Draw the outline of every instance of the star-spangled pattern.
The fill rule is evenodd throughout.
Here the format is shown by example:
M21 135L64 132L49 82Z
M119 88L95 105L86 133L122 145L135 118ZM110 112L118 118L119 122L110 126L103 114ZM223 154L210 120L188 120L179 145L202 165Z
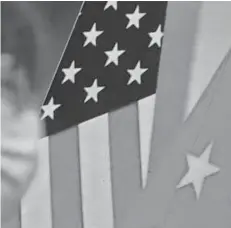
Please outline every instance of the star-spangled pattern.
M75 65L75 61L72 61L69 67L67 68L63 68L62 71L64 73L64 77L62 83L63 84L68 81L73 82L71 83L75 83L75 77L78 72L81 71L81 68L76 68Z
M163 31L162 33L161 25L159 25L155 32L150 32L149 35L151 39L150 44L149 42L149 47L150 47L155 44L159 47L161 47L161 40L163 36Z
M140 10L139 5L138 5L133 13L129 14L126 14L126 16L129 20L129 21L126 28L129 28L134 25L137 28L141 27L140 26L140 20L147 14L145 13L141 13Z
M90 87L85 87L84 89L87 93L87 95L84 101L85 102L90 101L88 100L92 99L96 102L98 102L98 93L104 89L106 87L102 86L98 86L98 82L96 78L93 83Z
M108 1L105 5L104 10L105 10L111 7L115 10L117 10L117 1Z
M111 63L115 63L113 64L118 65L119 57L126 51L124 50L119 50L118 47L118 43L115 43L114 48L113 46L112 50L108 51L105 51L105 53L107 56L108 57L106 62L105 65L106 66L110 64Z
M161 50L158 46L149 47L150 39L149 33L153 32L160 24L163 33L165 22L165 17L167 2L85 2L81 11L82 13L75 25L72 33L58 67L53 81L49 90L42 109L42 115L46 122L47 134L49 135L55 133L82 122L121 107L155 93L156 89L157 79ZM53 114L48 112L43 108L50 103L51 98L61 106L53 110Z
M145 68L141 68L141 65L140 60L136 65L134 69L129 69L127 70L130 75L129 82L128 80L128 85L135 81L139 84L141 84L141 76L149 69Z
M48 103L48 104L42 106L42 109L44 113L43 114L41 118L42 119L46 118L47 117L52 118L50 119L54 119L54 112L62 105L60 104L56 104L54 103L54 99L52 96L50 100Z
M117 3L116 7L107 3L85 3L83 16L78 22L63 57L42 109L43 114L42 119L46 120L48 134L55 133L68 127L75 125L104 113L109 112L151 94L155 94L159 60L161 50L164 27L164 18L166 6L162 8L162 3L154 7L150 5L155 3L143 3L133 2L131 3ZM165 186L168 186L173 189L173 195L169 198L175 198L173 207L183 207L179 214L180 221L178 226L171 224L177 219L171 219L168 227L188 227L185 221L190 219L195 221L199 218L204 222L207 216L211 212L206 212L198 217L197 209L200 208L216 207L220 197L216 195L214 201L211 200L213 196L208 194L208 187L210 180L214 180L220 173L220 166L223 171L222 162L215 159L212 155L222 152L221 147L214 149L212 143L201 152L200 156L196 156L192 150L190 154L179 153L185 158L184 164L188 165L188 169L185 173L182 166L176 163L164 170L163 177L170 177L170 184L164 185L169 181L164 178L160 180L164 183L161 190L164 190L162 199L159 202L166 204L163 199L168 190ZM69 84L62 85L63 75L63 69L72 61L81 66L81 70L73 86ZM100 26L104 32L94 39L88 47L84 49L84 43L88 38L84 35L84 31L90 31L91 26L96 24ZM126 15L130 12L135 12L138 4L140 12L144 12L146 16L128 28L128 24ZM197 201L185 196L182 188L186 188L190 185L194 189ZM177 213L168 209L168 217L179 215ZM161 16L155 21L151 16L156 15L161 12ZM181 161L180 156L174 155L175 161ZM181 171L182 176L180 178L176 165ZM170 173L176 169L177 175ZM154 197L158 198L160 189ZM216 218L215 213L211 214L207 217L212 216ZM214 189L223 187L218 184ZM179 185L174 183L179 178ZM224 218L230 216L225 214ZM223 151L223 155L228 152ZM220 153L218 157L223 157ZM170 207L168 202L166 207ZM160 204L156 204L158 209ZM175 150L176 154L180 151ZM204 197L200 202L201 197Z
M96 41L99 35L100 36L103 32L104 31L100 31L96 29L96 23L94 23L90 31L83 32L83 33L86 38L86 39L83 46L85 46L89 44L90 43L95 46L96 46Z

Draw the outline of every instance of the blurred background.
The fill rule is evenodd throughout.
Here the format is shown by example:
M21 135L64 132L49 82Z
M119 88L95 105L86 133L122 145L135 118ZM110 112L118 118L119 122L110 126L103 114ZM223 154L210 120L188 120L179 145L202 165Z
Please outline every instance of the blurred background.
M19 65L26 69L33 93L35 94L37 100L36 102L38 107L42 104L61 56L81 6L82 2L78 1L71 2L67 1L63 2L19 2L13 1L15 2L1 2L1 54L6 53L11 55L16 61L16 65ZM6 224L2 225L3 228L17 228L21 227L20 209L19 207L15 217Z
M32 79L33 89L36 93L40 102L42 101L48 88L56 67L60 58L77 15L81 6L82 2L78 1L52 2L46 1L48 2L1 2L1 24L2 38L1 40L2 52L6 52L14 55L21 64L23 64L30 73L30 78Z
M2 2L1 5L2 16L1 14L2 34L2 50L17 56L31 73L33 88L38 97L38 102L42 103L49 86L66 43L77 15L81 6L82 2L72 2L66 1L64 2ZM197 34L195 44L194 59L192 65L190 85L189 88L187 114L189 113L195 104L230 47L231 43L231 29L230 25L231 15L231 2L201 2L199 20L197 28ZM7 224L4 228L19 228L19 217ZM27 53L20 45L15 45L20 40L28 49ZM40 200L36 199L36 204L39 204ZM186 19L184 23L188 23ZM39 186L39 179L37 186Z

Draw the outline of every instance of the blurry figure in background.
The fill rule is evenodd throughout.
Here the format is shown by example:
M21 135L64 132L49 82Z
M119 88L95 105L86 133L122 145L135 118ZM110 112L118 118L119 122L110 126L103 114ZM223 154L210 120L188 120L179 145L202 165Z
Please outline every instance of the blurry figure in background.
M14 2L1 2L1 91L1 107L2 105L1 118L2 125L1 132L1 147L2 167L1 171L2 177L2 224L19 215L20 201L25 194L33 180L36 173L36 167L43 164L38 164L38 152L36 146L38 140L44 131L42 124L39 118L40 108L49 86L64 47L66 43L72 27L82 3L77 1L73 2Z
M33 29L29 21L9 4L2 4L1 49L1 139L1 156L2 160L1 164L2 186L1 192L2 220L3 224L18 213L20 201L28 188L36 172L37 160L37 153L36 144L42 133L42 123L39 118L39 104L33 92L35 74L36 58L36 51L35 38L33 33Z

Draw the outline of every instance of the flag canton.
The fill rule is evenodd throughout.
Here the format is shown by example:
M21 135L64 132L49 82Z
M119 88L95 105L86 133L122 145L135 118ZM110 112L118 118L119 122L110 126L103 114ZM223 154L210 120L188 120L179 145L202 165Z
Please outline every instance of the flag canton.
M42 119L45 119L47 132L48 135L56 133L67 128L116 109L155 93L156 89L157 80L164 26L167 2L85 2L78 16L65 50L42 108Z

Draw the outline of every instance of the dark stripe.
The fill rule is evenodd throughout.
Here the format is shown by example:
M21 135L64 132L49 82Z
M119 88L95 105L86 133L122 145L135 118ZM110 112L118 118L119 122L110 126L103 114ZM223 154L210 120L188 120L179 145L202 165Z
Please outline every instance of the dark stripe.
M73 128L50 137L49 141L50 149L51 187L52 211L52 220L53 228L61 228L65 227L72 228L83 228L82 221L81 183L80 176L80 164L79 157L78 138L77 127L73 127Z
M139 137L138 114L137 105L136 103L113 112L109 114L109 128L110 144L111 162L112 178L111 176L112 182L113 203L114 211L114 220L115 228L120 228L123 221L130 206L132 201L137 197L141 190L141 168L139 147Z
M21 228L21 219L20 212L21 214L20 210L20 206L18 206L18 210L13 218L11 218L8 222L4 223L3 222L3 218L1 222L1 227L4 228Z

